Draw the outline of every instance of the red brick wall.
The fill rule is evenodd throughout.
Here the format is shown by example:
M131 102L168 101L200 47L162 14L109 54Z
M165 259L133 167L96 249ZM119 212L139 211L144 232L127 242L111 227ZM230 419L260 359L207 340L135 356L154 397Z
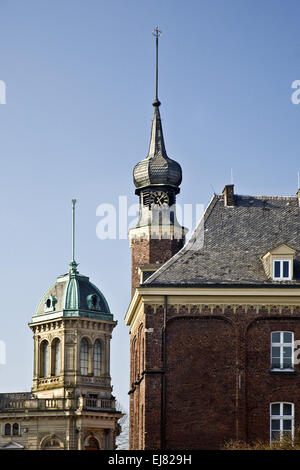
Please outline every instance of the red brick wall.
M295 341L300 340L300 313L297 308L290 310L286 308L278 309L263 307L256 309L250 307L244 308L219 307L183 306L169 307L167 313L165 378L166 384L165 449L218 449L231 438L251 441L259 439L269 441L269 405L275 401L295 403L295 424L300 426L300 366L295 364L295 373L278 373L270 372L270 335L272 331L293 331ZM146 306L142 324L146 326L141 329L140 338L145 337L144 362L144 371L140 371L131 393L131 415L132 421L131 438L131 449L160 449L162 445L161 438L164 419L162 412L162 381L164 369L162 348L164 308L160 306L154 311L151 306ZM141 354L142 342L138 341L138 355Z
M270 372L270 336L272 331L294 331L294 341L300 340L300 317L293 318L286 317L275 319L262 319L255 321L249 325L247 332L247 374L246 378L247 396L247 437L250 441L269 436L269 406L271 402L291 402L295 404L295 422L300 426L300 399L299 390L300 384L299 365L295 365L295 373L274 372Z
M130 432L130 449L140 449L144 447L144 434L145 420L144 416L145 398L145 384L143 380L145 365L145 334L143 321L141 322L138 329L137 333L131 337L130 346Z
M138 266L143 264L158 263L164 263L167 261L183 247L184 241L175 239L174 240L168 239L161 239L163 240L155 239L143 239L141 240L136 240L132 241L132 270L131 274L132 278L132 296L134 293L135 289L140 283L140 278L138 272Z
M217 318L202 319L198 317L188 318L180 318L169 322L167 328L166 351L166 449L213 449L235 436L236 391L235 362L235 344L236 340L234 329L228 322Z

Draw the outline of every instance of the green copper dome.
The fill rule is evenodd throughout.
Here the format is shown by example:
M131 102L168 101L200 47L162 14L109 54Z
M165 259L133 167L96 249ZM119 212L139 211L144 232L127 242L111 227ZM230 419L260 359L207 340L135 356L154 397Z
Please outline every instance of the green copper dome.
M89 280L89 278L80 274L76 271L71 269L69 273L63 275L58 277L56 283L48 289L41 299L31 321L35 322L53 318L64 317L79 317L98 318L112 320L113 318L106 300L101 291L93 284Z

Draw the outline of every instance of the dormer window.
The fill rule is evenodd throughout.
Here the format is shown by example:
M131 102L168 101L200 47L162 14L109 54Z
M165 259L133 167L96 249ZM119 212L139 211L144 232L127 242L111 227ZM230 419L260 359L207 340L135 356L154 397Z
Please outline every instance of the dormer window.
M155 272L160 268L162 264L158 262L157 263L147 264L143 264L138 266L138 273L140 277L140 284L142 284Z
M55 306L57 302L56 296L50 295L45 299L44 306L44 311L46 312L55 311Z
M98 302L98 297L96 295L92 295L91 300L92 306L93 308L97 308Z
M281 244L271 250L261 257L266 276L270 279L272 279L275 281L284 281L293 279L293 263L296 251L292 248L285 244Z
M291 262L290 260L274 260L273 263L273 279L276 280L290 280L291 278L291 270L290 266Z
M96 294L92 294L88 296L87 299L88 308L92 310L100 310L100 300L98 295Z

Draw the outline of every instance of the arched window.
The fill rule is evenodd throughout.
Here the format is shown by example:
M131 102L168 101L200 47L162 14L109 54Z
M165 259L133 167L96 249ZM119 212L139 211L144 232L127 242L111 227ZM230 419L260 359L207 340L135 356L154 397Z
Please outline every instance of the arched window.
M87 375L88 373L88 353L89 347L87 339L85 339L85 338L81 340L80 355L80 363L81 375Z
M93 368L94 376L100 376L101 374L101 345L99 340L96 340L95 345L94 343L93 362Z
M63 450L64 447L62 442L54 435L51 436L43 440L41 444L41 448L44 450Z
M99 444L96 438L92 436L88 438L85 443L84 450L99 450Z
M52 365L53 363L52 370L54 375L57 376L60 374L61 368L61 343L59 339L55 339L52 344Z
M49 374L49 345L47 341L43 341L41 344L41 377L47 377Z
M11 426L8 422L5 426L5 433L3 434L7 435L11 435Z
M13 426L13 435L18 435L19 433L19 427L18 423L14 423Z

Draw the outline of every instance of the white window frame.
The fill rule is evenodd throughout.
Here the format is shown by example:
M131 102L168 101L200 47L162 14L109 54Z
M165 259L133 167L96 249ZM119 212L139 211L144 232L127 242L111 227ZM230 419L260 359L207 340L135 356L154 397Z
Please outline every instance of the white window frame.
M273 280L291 280L291 260L285 259L274 259L273 262ZM279 262L280 264L280 275L279 277L275 277L275 262ZM283 276L283 263L286 262L288 263L288 276L286 277Z
M278 371L294 371L294 332L288 331L272 331L271 334L271 346L270 350L271 362L271 370ZM292 356L291 354L292 366L290 367L284 367L283 362L283 353L284 347L291 347L292 349ZM272 347L279 347L280 349L280 367L278 368L273 367L272 364L273 362ZM286 343L284 341L284 333L288 333L292 334L292 342ZM279 343L275 342L272 341L272 334L274 333L279 333L280 335L280 341Z
M272 432L279 432L280 434L280 440L282 439L284 431L283 428L283 421L286 420L290 420L291 422L291 431L292 439L294 439L294 424L295 408L294 403L288 402L274 402L270 403L270 443L272 443ZM272 415L272 405L276 405L276 404L280 405L280 414L278 415ZM276 420L275 419L280 421L280 428L278 431L272 429L272 420ZM291 415L284 415L283 412L283 406L285 405L291 405Z

